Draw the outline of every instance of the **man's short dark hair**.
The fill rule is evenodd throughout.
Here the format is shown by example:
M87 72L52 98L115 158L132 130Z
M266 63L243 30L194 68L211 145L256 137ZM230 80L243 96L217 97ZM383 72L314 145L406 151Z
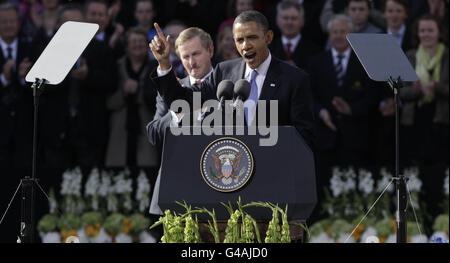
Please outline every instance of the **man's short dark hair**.
M0 3L0 11L12 10L16 11L17 14L20 18L20 13L18 5L17 5L13 3L6 2L4 3Z
M134 8L135 8L136 11L136 9L138 4L142 2L146 3L150 3L154 8L154 1L152 0L136 0Z
M367 5L370 10L372 9L373 4L372 0L349 0L347 5L348 7L350 3L353 2L366 2Z
M250 11L246 11L237 16L233 24L239 23L256 22L256 24L257 24L262 27L263 31L266 33L269 29L269 24L267 18L261 13L257 11L252 10Z
M387 0L384 2L383 11L387 10L386 9L386 6L388 1L392 1L398 4L403 6L407 14L409 11L409 4L408 0Z
M87 9L91 3L97 3L104 4L108 9L109 5L108 2L105 0L87 0L84 5L84 13L88 12L87 11Z
M300 16L304 16L304 9L302 5L300 4L288 1L283 1L277 4L277 16L282 11L292 8L296 9L300 15Z
M62 20L62 16L63 16L65 12L70 11L74 11L72 10L79 11L83 16L84 14L83 9L81 5L77 3L69 3L65 4L58 9L58 22L61 22Z

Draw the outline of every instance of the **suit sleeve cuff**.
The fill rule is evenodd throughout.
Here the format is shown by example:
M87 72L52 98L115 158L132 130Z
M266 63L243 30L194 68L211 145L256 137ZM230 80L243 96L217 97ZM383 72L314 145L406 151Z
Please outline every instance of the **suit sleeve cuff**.
M166 71L162 71L160 68L160 66L158 66L157 69L157 73L158 77L162 77L166 75L171 71L172 67L171 67L167 70Z
M170 111L172 118L171 122L172 126L178 126L184 116L183 112L182 114L181 112L178 116L174 111Z
M0 80L2 84L4 87L8 86L9 82L10 81L7 81L3 73L1 74L0 75Z

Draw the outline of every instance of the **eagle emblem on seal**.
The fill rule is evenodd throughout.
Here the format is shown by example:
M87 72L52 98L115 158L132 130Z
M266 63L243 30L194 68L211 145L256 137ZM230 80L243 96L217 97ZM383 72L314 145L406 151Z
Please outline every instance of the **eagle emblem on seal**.
M252 174L254 165L252 154L247 146L239 140L232 138L222 138L211 143L205 150L201 159L201 171L203 178L208 185L216 190L224 192L229 192L234 191L240 188L248 181Z

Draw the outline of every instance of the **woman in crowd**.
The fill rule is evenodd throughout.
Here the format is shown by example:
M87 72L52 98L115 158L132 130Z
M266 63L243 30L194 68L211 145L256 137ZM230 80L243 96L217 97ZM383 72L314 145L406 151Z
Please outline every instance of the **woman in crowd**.
M156 95L156 91L152 92L144 90L154 88L148 84L149 74L154 68L154 63L149 60L148 53L148 45L147 33L144 29L132 28L127 33L125 37L126 45L126 55L117 61L119 83L117 91L110 96L107 103L108 109L111 110L110 125L110 135L106 157L106 167L152 167L157 165L157 152L147 141L145 133L145 126L153 117L155 109L146 103L145 94L151 94Z
M442 37L444 33L440 27L440 20L436 17L432 15L423 15L417 22L417 33L419 41L418 49L410 50L407 54L420 79L412 85L401 90L400 95L404 103L401 119L401 124L408 130L410 130L410 134L415 133L414 140L416 143L411 150L418 154L415 159L427 162L435 162L441 160L448 162L448 146L449 100L448 96L449 88L449 77L448 73L449 67L449 56L448 49L443 42Z
M241 13L245 11L253 10L254 8L254 1L252 0L230 0L228 3L228 16L229 18L221 23L219 27L218 32L221 32L223 29L225 27L233 24L235 17L239 15Z
M215 62L217 63L228 60L236 58L240 57L239 56L234 42L232 30L232 27L233 26L229 25L225 27L218 34L216 42L216 49Z
M423 200L427 205L429 215L433 218L440 212L439 205L443 197L441 192L436 189L441 189L449 161L449 51L442 38L445 34L440 26L442 25L438 17L428 14L418 19L416 32L419 40L418 49L410 50L407 54L419 78L417 82L400 90L400 96L403 103L401 121L403 132L402 136L404 140L401 150L404 158L403 165L408 165L408 160L415 160L414 165L419 165L421 179L423 183Z

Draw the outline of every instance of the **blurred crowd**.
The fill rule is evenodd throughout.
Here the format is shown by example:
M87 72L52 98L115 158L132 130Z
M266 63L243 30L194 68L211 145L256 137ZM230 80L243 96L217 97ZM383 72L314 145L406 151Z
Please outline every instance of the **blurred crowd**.
M156 177L160 161L160 151L148 143L145 127L155 114L157 91L148 75L158 66L147 46L156 33L152 23L157 22L173 42L184 29L195 26L207 31L215 42L212 64L239 57L234 44L232 29L234 17L245 10L258 10L266 16L276 36L270 46L272 55L304 70L310 74L317 126L315 148L319 196L323 187L329 182L332 166L377 167L394 165L394 105L392 89L384 83L370 81L345 38L348 33L387 33L393 36L410 60L420 80L415 83L407 83L400 92L401 104L401 165L421 167L425 190L431 195L441 190L445 170L448 165L449 88L448 83L448 1L444 0L219 0L98 0L76 1L52 0L11 0L0 3L0 212L5 209L21 178L31 175L33 120L33 96L30 84L25 82L24 77L60 26L67 21L75 21L97 23L100 27L94 39L78 60L66 79L58 86L47 86L40 99L39 112L37 162L39 179L45 191L52 186L57 188L64 170L78 166L87 171L94 167L114 169L128 167L133 171L144 168ZM188 76L183 64L172 47L171 61L179 79ZM440 197L436 194L430 201Z

